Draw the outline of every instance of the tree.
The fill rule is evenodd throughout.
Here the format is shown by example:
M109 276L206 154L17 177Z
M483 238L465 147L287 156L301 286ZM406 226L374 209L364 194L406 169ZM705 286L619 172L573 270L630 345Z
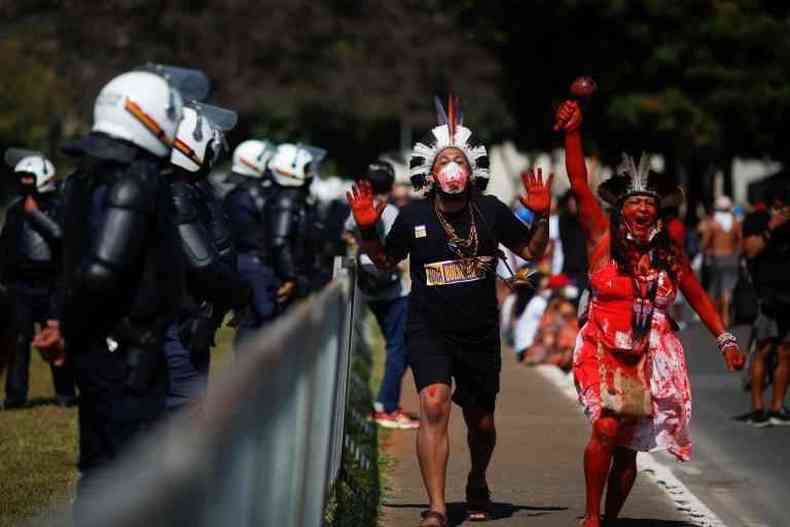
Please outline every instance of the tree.
M241 122L230 138L232 145L252 134L262 134L278 141L307 141L327 148L342 174L355 174L380 152L398 148L403 128L421 133L435 123L432 96L453 86L467 102L468 119L485 124L475 129L488 140L503 136L510 123L495 91L499 65L491 53L459 31L453 13L442 9L438 2L409 0L402 2L347 0L316 2L300 0L165 2L121 0L110 3L40 2L5 13L15 26L44 17L43 32L57 43L58 55L50 55L51 65L61 73L68 106L77 108L85 123L89 122L93 96L112 76L148 61L200 67L215 81L214 102L239 111Z
M465 1L462 17L475 31L477 38L493 50L502 63L504 78L502 89L518 123L522 147L545 148L558 141L551 130L552 107L565 97L572 78L583 73L595 77L600 91L585 113L591 149L609 162L616 160L620 151L649 151L662 153L669 161L669 171L689 186L692 213L697 199L710 200L710 182L716 169L728 167L734 155L749 155L786 159L784 124L790 116L790 92L786 80L790 75L790 43L786 37L790 28L790 9L763 0L735 1L710 0L672 3L655 0L588 2L564 0L526 3L510 1L496 2Z

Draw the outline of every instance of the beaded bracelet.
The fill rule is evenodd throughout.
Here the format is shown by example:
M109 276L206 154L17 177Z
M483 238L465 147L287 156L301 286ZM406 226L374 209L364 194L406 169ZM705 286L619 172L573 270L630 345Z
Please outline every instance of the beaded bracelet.
M737 341L736 337L732 334L728 332L724 332L718 336L716 340L718 345L719 351L723 353L726 348L731 345L737 345Z

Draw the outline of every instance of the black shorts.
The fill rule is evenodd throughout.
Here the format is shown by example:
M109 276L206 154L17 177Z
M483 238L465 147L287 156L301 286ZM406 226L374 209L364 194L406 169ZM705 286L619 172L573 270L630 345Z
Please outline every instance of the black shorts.
M463 408L482 408L493 413L500 386L501 356L499 330L496 326L473 339L455 338L424 326L410 326L406 333L408 356L408 361L413 373L418 392L427 386L438 383L450 386L455 382L455 389L451 400Z
M754 336L758 343L769 341L779 344L783 344L790 343L790 318L785 314L776 318L761 312L753 324Z

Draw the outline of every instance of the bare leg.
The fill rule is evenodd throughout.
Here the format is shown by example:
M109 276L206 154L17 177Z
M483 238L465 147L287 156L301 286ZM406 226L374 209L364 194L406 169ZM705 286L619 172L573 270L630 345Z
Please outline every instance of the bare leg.
M763 397L765 373L765 357L771 345L769 341L759 343L752 362L751 379L751 398L753 410L764 410L764 401Z
M584 527L600 527L600 510L603 491L610 469L619 427L619 422L617 418L610 416L604 416L594 422L591 436L584 453L584 464L586 491L586 507Z
M615 520L618 516L626 500L630 493L637 475L636 451L623 447L617 447L614 451L612 466L607 485L607 491L605 507L605 521Z
M774 376L773 393L771 409L774 411L779 411L782 409L788 388L788 382L790 379L790 344L784 343L779 346L777 353L778 364L776 368Z
M488 411L481 408L464 408L463 413L467 428L467 437L471 460L471 468L468 481L471 486L477 488L486 486L486 473L496 442L496 433L494 415Z
M445 490L446 474L449 452L448 426L451 406L450 401L450 387L443 384L434 384L426 387L420 392L420 427L417 432L417 453L423 480L428 496L430 510L446 514Z

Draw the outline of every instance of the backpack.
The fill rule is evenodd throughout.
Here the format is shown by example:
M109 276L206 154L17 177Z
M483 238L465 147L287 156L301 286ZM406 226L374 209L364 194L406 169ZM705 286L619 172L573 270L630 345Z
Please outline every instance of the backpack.
M759 312L759 308L757 292L747 269L745 259L740 259L739 264L738 278L732 293L732 323L736 325L743 324L752 324L756 319Z

